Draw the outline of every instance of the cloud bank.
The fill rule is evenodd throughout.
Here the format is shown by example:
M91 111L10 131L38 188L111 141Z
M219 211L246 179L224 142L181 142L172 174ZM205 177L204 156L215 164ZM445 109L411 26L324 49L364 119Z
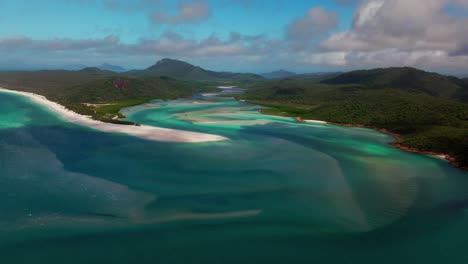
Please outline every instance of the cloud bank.
M121 0L75 0L88 4L98 1L108 9L121 11L142 9L151 10L147 14L152 25L169 25L159 36L142 38L132 43L123 42L117 34L100 38L74 39L60 38L41 40L19 35L0 37L0 54L4 61L21 59L42 61L47 60L53 63L62 63L67 60L87 64L108 61L128 67L150 63L161 57L172 57L207 63L202 65L206 67L225 65L234 67L223 69L230 70L262 68L299 68L306 72L310 69L345 70L349 69L398 66L411 66L432 70L450 72L468 72L468 15L455 15L452 10L462 10L461 14L468 13L468 0L335 0L346 7L357 6L350 27L339 27L340 17L338 13L321 6L312 6L284 25L282 37L272 37L267 34L250 35L239 32L217 34L201 39L190 38L190 28L215 16L217 12L209 1L180 1L174 12L165 11L161 6L161 1L140 0L132 2ZM224 0L226 5L230 4L252 8L248 1L232 0ZM187 28L179 29L178 25L184 25Z
M367 0L362 3L355 14L351 30L334 34L321 43L319 48L324 52L341 52L345 58L343 64L353 67L399 66L404 65L426 68L441 68L468 69L468 26L468 18L451 16L446 8L449 4L462 5L468 5L468 0L459 0L455 1L447 0Z

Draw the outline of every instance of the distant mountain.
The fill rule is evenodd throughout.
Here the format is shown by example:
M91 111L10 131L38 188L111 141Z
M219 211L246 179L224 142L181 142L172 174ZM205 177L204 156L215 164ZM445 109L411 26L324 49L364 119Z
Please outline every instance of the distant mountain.
M87 67L77 71L79 72L96 75L114 75L115 73L115 72L108 70L104 70L97 67Z
M368 88L393 88L413 92L423 93L434 96L449 98L455 98L459 99L460 94L466 94L466 82L458 78L425 71L408 67L394 67L390 68L353 71L323 80L322 83L327 84L334 84L338 85L349 84L356 84Z
M171 59L166 58L159 61L152 66L144 70L136 70L130 71L125 74L129 75L134 76L169 77L176 79L187 80L221 80L225 79L244 80L254 81L263 79L261 76L253 74L238 73L222 72L217 72L204 69L198 66L193 65L183 61Z
M117 72L119 73L127 71L126 69L120 66L116 65L108 64L109 63L105 63L96 67L102 70L105 70L110 71Z
M340 74L342 74L342 72L317 72L313 73L310 73L298 74L287 78L292 78L298 80L303 80L314 81L319 82L336 76Z
M55 67L43 67L38 69L62 70L64 70L77 71L85 68L88 66L81 64L66 64L68 65L64 65Z
M296 74L296 73L288 71L281 69L282 70L275 71L268 73L264 73L260 75L263 77L269 79L280 79L289 77L297 75Z
M201 68L182 61L170 59L162 59L155 64L144 70L135 70L130 72L133 74L143 76L147 76L158 77L163 76L170 77L178 79L209 79L212 77L209 72Z

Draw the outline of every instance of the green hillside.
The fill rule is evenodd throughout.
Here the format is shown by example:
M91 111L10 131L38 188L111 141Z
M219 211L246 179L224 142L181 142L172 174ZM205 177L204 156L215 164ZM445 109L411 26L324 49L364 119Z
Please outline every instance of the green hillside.
M461 95L466 89L461 80L453 77L449 77L408 68L392 68L346 73L320 82L303 79L285 79L277 81L270 81L251 89L241 98L249 101L268 106L273 108L263 110L264 113L291 116L299 116L306 119L316 119L345 124L362 125L377 128L383 128L402 135L402 145L424 151L447 153L455 157L464 166L468 166L468 104L461 101Z
M463 87L463 81L454 77L451 77L407 67L395 68L379 69L355 71L339 75L329 79L323 80L322 83L339 85L346 84L358 84L363 86L363 88L392 88L399 89L410 92L414 92L425 93L429 95L450 98L456 98L457 95Z
M246 74L209 71L182 61L168 59L164 59L145 70L120 73L100 69L96 67L90 67L77 71L52 70L48 71L18 71L0 72L0 85L7 88L40 94L65 106L70 109L82 114L91 115L95 118L105 121L112 121L118 114L118 110L123 107L142 103L152 99L173 99L181 97L187 97L198 92L214 91L216 86L223 85L238 85L249 86L264 79L254 74Z
M296 73L289 71L281 69L280 70L274 71L268 73L264 73L260 75L263 77L269 79L279 79L286 78L297 75Z
M200 67L181 61L167 58L159 61L152 66L144 70L135 70L125 73L129 76L140 77L144 76L149 77L161 77L165 76L182 80L193 80L216 81L229 80L245 82L253 82L263 80L263 77L253 74L245 73L214 72L214 71L206 70Z
M195 93L206 91L213 91L213 86L209 86L203 83L195 82L179 81L171 78L163 77L148 77L134 78L122 76L112 72L100 70L96 68L88 68L78 71L50 71L28 72L0 72L0 86L7 88L35 93L43 95L51 100L59 103L76 112L87 115L92 115L94 118L105 121L111 121L117 115L120 108L143 103L152 99L173 99L190 96Z
M66 88L93 80L100 79L107 76L113 76L117 74L104 71L94 71L86 70L76 71L54 70L50 70L46 71L0 71L0 85L7 88L10 87L16 89L28 91L42 93L52 92L56 90L59 91Z
M418 150L447 153L456 158L460 165L468 167L468 87L468 80L431 73L411 68L394 68L357 71L340 74L299 75L279 80L265 80L253 74L240 74L208 71L184 62L165 59L146 70L129 72L121 74L96 68L87 68L77 71L0 72L0 85L7 88L38 93L79 113L90 115L97 119L114 123L122 107L140 104L151 99L171 99L190 96L194 93L214 90L217 85L240 85L250 88L246 94L239 96L249 101L273 107L262 111L269 114L287 115L353 125L363 125L376 128L383 128L402 135L401 144Z
M201 68L182 61L175 60L169 59L162 59L155 64L148 68L144 70L134 70L127 73L134 76L149 76L156 77L167 76L172 78L181 79L192 79L203 80L212 78L208 71Z

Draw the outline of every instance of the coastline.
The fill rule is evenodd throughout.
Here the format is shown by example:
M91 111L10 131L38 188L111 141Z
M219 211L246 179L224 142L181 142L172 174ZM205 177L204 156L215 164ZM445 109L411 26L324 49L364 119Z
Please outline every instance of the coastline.
M299 116L294 117L294 115L283 115L271 113L263 113L260 109L259 111L260 113L268 115L279 116L283 116L290 117L294 119L300 123L306 123L327 124L339 126L350 127L368 128L384 134L390 135L394 138L394 142L388 143L393 147L406 152L418 154L431 156L442 159L447 160L449 164L456 168L463 170L468 171L468 166L463 165L457 161L457 158L447 153L428 151L417 149L402 145L401 142L404 138L399 134L395 133L387 129L369 126L357 124L345 123L337 123L328 121L320 120L311 120L303 119ZM262 103L256 102L250 102L248 99L243 101L259 105L263 105ZM276 108L274 106L268 105L264 106Z
M49 100L44 96L32 93L7 89L0 86L0 92L14 94L26 97L36 103L46 107L46 108L59 115L67 121L76 124L81 125L104 132L124 134L137 137L148 140L168 142L187 143L192 143L213 142L227 140L228 138L222 136L174 129L156 127L143 125L139 126L132 126L101 122L90 118L89 116L85 116L72 111L59 104Z
M378 132L392 136L395 141L388 144L393 147L406 152L418 154L431 156L442 159L446 160L453 166L459 169L466 170L468 171L468 167L462 166L456 159L456 158L446 153L442 153L430 151L426 151L417 149L402 145L400 142L403 140L403 137L399 134L393 132L387 129L368 126L364 125L354 124L347 124L337 123L325 121L313 120L314 121L327 124L346 127L353 127L366 128L374 130Z
M387 129L363 125L359 124L343 123L337 123L328 121L320 120L311 120L303 119L299 116L291 117L297 121L295 122L303 123L307 123L326 124L339 126L346 127L354 127L371 129L378 132L389 135L394 138L394 142L388 143L393 147L406 152L435 157L441 159L448 160L449 164L459 169L468 171L468 167L464 166L459 163L455 157L447 153L443 153L431 151L427 151L409 147L402 144L403 137L399 134L393 132ZM275 115L273 114L266 114L269 115Z

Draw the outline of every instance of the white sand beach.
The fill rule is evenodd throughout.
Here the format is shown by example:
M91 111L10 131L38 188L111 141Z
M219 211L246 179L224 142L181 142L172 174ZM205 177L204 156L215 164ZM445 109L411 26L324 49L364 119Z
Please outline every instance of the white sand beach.
M149 140L172 142L184 142L188 143L209 142L228 140L223 136L194 132L149 126L141 125L142 126L123 125L107 123L91 119L91 117L81 115L65 108L65 107L57 103L48 100L43 96L37 94L26 92L11 90L0 87L0 92L15 94L24 96L58 114L66 120L72 123L81 125L105 132L126 134Z
M327 122L326 121L316 120L304 120L304 122L313 123L327 124Z
M219 86L216 88L221 89L230 89L237 88L237 86Z

